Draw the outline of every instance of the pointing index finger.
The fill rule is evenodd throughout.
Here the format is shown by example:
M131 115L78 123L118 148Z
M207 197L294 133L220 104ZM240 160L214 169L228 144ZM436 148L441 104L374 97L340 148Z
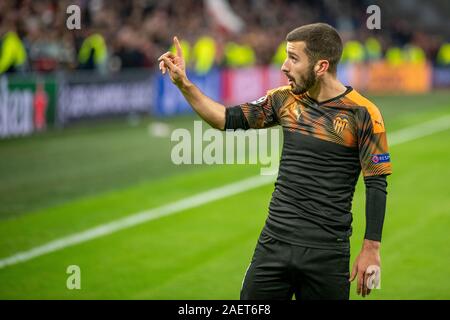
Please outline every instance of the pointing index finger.
M175 36L173 40L174 40L174 43L176 48L176 52L178 57L182 57L182 48L179 41L177 37Z

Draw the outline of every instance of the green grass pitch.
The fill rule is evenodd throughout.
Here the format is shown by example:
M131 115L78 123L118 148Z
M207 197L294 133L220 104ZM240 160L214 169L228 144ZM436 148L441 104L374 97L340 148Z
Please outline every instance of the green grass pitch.
M258 174L260 166L254 165L173 165L170 161L170 151L173 145L169 137L156 137L149 134L148 124L156 119L143 118L137 125L118 119L95 124L83 123L60 131L54 130L30 137L0 141L0 259L68 235L148 209L157 207L208 190ZM0 299L238 299L243 276L250 261L257 238L265 220L273 186L270 184L155 220L17 264L0 269ZM394 173L388 180L388 203L382 245L382 275L381 290L375 290L367 299L450 299L450 248L448 244L450 220L450 148L450 129L393 146L391 152ZM450 92L434 92L426 95L370 97L382 110L389 133L450 114ZM361 246L364 227L364 187L360 178L353 204L352 264ZM66 285L66 267L73 264L81 267L81 290L67 290ZM161 120L172 128L191 128L195 115ZM355 284L351 284L351 299L363 299L355 295Z

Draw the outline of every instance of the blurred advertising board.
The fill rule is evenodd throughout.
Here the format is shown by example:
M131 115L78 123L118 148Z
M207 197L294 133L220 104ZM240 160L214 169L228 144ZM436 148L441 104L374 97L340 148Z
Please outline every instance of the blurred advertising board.
M263 67L256 67L241 69L224 69L222 75L222 102L228 106L235 105L256 100L266 94L268 90L282 86L287 84L287 79L278 67L274 66L267 66Z
M433 70L433 88L450 88L450 66L446 67L435 67Z
M45 130L48 124L53 124L55 117L57 89L57 84L54 77L50 76L33 75L22 76L22 75L4 76L0 78L0 137L5 137L18 136L30 134L35 131L40 131Z
M368 64L362 64L344 65L338 70L341 72L339 77L347 84L351 84L356 89L364 92L368 92L377 94L382 93L422 93L430 91L432 87L432 67L427 63L420 64L408 63L404 63L394 66L381 61Z
M140 69L126 71L116 74L102 75L91 72L60 73L51 75L26 74L11 75L0 77L0 138L14 136L26 135L36 131L44 130L49 124L62 126L76 120L109 116L143 113L159 116L167 116L193 112L191 108L176 86L172 84L169 76ZM364 93L420 93L429 91L432 87L439 88L450 88L450 67L433 68L428 64L404 64L393 66L383 62L376 62L369 64L341 64L338 68L338 77L345 85L350 85ZM189 79L197 85L204 94L228 106L253 101L265 95L267 91L287 84L287 79L278 66L264 66L239 69L212 69L209 73L201 75L188 71Z
M266 94L267 90L287 84L286 80L278 67L268 66L266 67L256 67L241 69L213 69L206 74L202 75L195 74L194 72L188 72L188 76L191 81L197 85L202 92L213 99L226 105L230 106L246 102L253 101ZM193 112L191 108L179 90L172 84L169 76L157 75L155 83L155 87L156 97L154 105L153 113L160 116L166 116Z
M152 111L154 115L163 116L167 116L192 112L192 109L177 87L172 83L168 74L163 76L159 72L155 79L155 98ZM221 101L221 71L218 69L213 69L206 74L200 75L188 71L188 77L204 94L217 101Z
M129 71L105 76L86 72L81 72L62 75L59 79L57 122L60 125L64 125L72 121L89 118L97 118L112 115L121 115L135 113L150 113L154 97L153 74L144 70L131 70Z

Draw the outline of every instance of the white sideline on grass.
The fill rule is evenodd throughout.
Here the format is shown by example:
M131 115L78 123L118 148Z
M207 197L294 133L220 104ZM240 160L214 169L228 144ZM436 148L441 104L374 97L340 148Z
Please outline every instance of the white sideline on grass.
M36 258L43 255L110 234L131 227L166 216L174 214L218 200L274 182L274 176L261 176L260 175L249 178L188 197L163 206L133 214L127 217L106 223L93 228L58 239L36 247L26 251L20 252L6 258L0 259L0 269ZM446 116L417 125L405 128L397 131L389 135L388 141L390 146L400 144L438 132L446 130L450 127L450 114Z

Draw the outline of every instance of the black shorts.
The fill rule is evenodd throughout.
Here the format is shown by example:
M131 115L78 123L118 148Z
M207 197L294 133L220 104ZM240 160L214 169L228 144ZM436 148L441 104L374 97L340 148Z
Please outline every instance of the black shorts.
M279 241L262 232L258 240L251 263L244 277L240 296L241 300L291 300L294 294L297 300L307 300L330 299L348 300L350 287L349 278L349 269L350 249L321 249L298 246Z

